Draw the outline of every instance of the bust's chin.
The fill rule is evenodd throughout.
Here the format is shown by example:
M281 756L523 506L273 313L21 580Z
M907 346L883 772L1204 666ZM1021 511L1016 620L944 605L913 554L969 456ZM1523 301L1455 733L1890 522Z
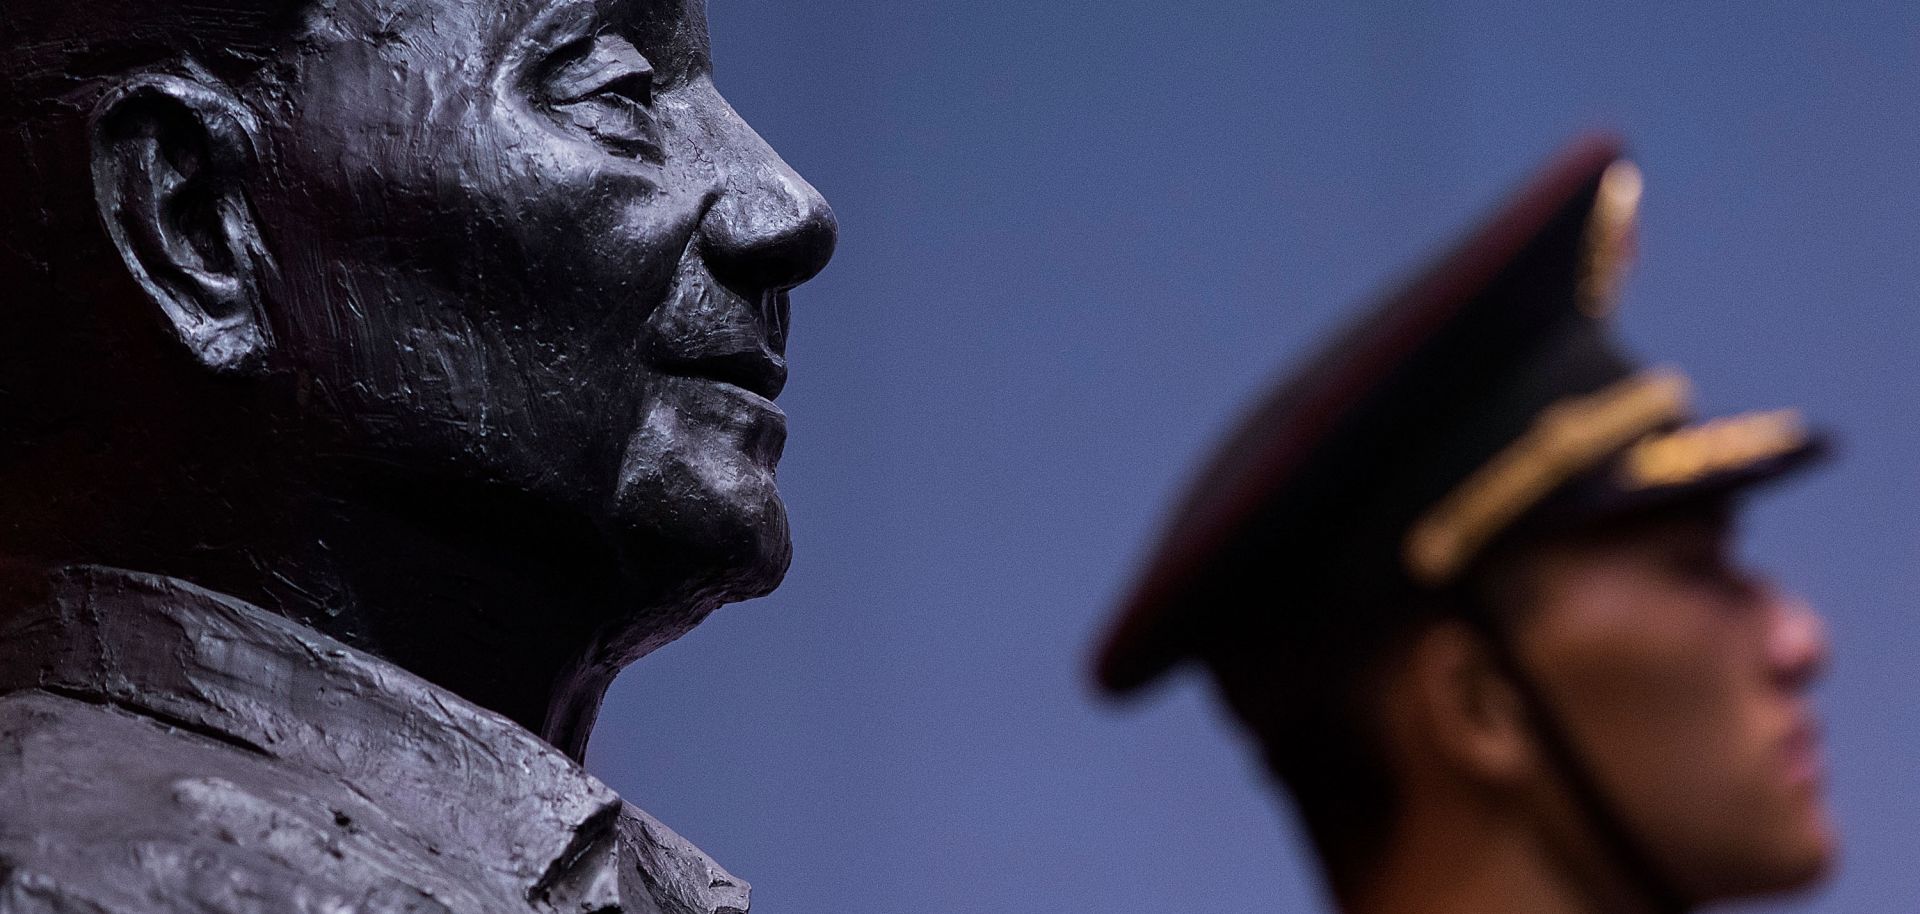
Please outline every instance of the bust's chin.
M783 580L792 554L786 510L777 489L775 469L785 438L784 415L769 401L728 384L693 378L674 378L650 404L639 429L629 440L615 488L614 522L624 559L634 573L666 582L688 609L702 617L720 604L768 594Z

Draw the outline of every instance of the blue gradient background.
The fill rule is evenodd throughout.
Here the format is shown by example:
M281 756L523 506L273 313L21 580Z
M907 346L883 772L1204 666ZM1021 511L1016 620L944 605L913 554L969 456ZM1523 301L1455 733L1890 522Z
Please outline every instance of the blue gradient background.
M1640 259L1620 319L1640 354L1686 365L1710 411L1799 403L1839 431L1848 447L1837 467L1765 501L1750 519L1748 549L1830 614L1838 662L1820 696L1831 718L1835 802L1849 845L1843 872L1823 891L1768 911L1920 910L1920 777L1920 670L1920 497L1916 497L1920 244L1920 8L1891 3L1159 2L712 0L719 82L739 109L834 202L844 228L837 262L796 296L788 409L795 430L782 471L798 555L787 585L772 598L733 607L625 674L611 694L589 760L594 771L754 883L756 913L1322 911L1321 888L1291 820L1192 676L1128 710L1099 704L1086 686L1084 654L1197 459L1248 397L1347 314L1461 232L1564 140L1584 128L1610 125L1626 134L1649 177Z

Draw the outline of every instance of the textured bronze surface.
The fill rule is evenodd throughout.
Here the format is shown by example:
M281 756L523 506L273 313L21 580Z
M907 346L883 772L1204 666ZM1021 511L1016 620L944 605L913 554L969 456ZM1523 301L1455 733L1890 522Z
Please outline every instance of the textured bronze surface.
M713 86L701 0L6 0L0 15L0 377L0 626L15 633L0 650L0 910L725 910L745 906L743 887L578 769L603 693L621 667L688 631L721 604L771 592L786 571L791 544L774 473L783 445L789 293L830 258L837 228L825 201L745 124Z

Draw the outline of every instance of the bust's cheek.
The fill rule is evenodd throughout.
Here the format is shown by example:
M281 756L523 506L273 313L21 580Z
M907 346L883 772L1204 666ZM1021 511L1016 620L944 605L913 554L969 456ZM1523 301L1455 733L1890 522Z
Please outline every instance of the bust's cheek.
M541 309L575 308L616 320L623 314L644 313L669 297L681 260L696 255L692 242L703 208L698 195L664 191L642 177L611 169L580 168L547 174L538 182L529 182L511 207L517 217L503 223L513 232L518 265L528 272L531 293Z

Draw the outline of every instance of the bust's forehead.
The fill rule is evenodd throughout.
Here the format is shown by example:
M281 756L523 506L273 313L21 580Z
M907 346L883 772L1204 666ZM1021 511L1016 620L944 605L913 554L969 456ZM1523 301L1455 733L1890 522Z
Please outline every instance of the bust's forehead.
M307 31L323 41L428 43L451 50L460 49L481 50L501 48L517 39L551 33L614 29L629 31L640 42L704 58L707 52L706 0L337 0L311 6Z

